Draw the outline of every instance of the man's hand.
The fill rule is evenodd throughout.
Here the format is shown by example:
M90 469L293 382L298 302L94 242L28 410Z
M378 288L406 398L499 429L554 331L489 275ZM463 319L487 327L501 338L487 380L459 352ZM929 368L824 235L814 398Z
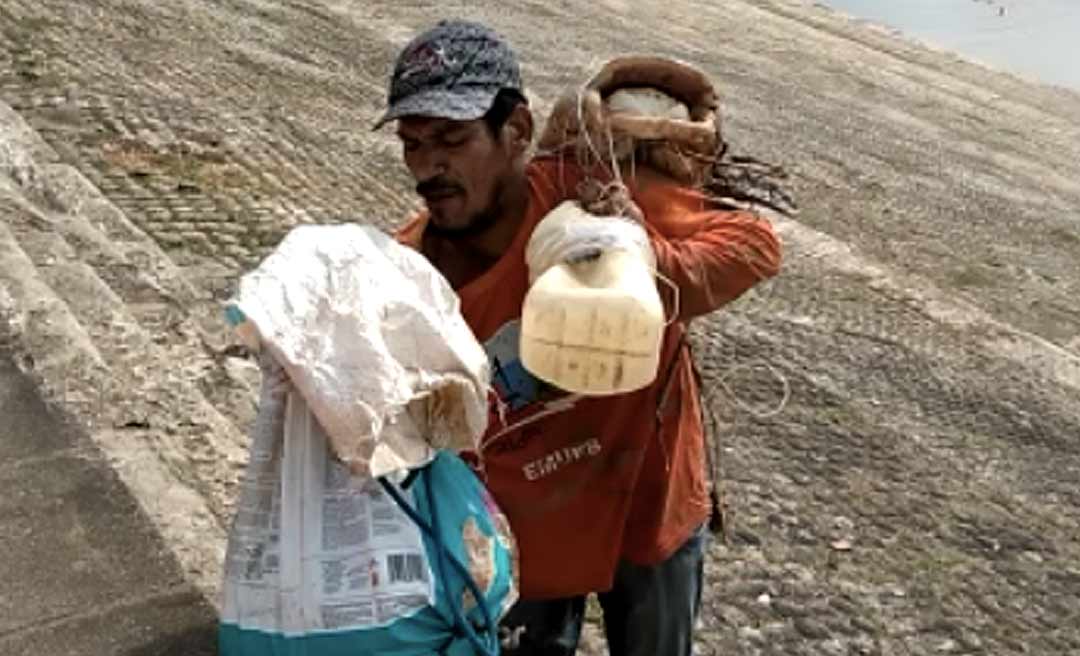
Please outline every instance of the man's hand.
M288 396L293 388L285 370L273 357L265 346L260 349L256 359L262 375L261 387L256 407L256 416L251 431L252 441L269 450L276 449L275 444L283 438Z
M267 348L263 347L258 353L258 363L262 376L262 384L260 396L260 404L267 402L282 403L292 388L291 382L283 366L272 356Z
M644 215L641 209L632 199L629 191L624 184L614 181L604 183L590 178L583 181L579 188L579 197L582 207L591 214L598 216L621 216L639 223L644 223Z

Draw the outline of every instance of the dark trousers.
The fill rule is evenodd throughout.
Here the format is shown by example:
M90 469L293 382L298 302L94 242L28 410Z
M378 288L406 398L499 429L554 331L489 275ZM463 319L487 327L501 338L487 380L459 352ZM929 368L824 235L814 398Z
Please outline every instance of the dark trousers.
M693 630L701 600L707 528L702 527L668 560L652 566L640 566L624 562L618 566L612 589L598 595L603 611L606 637L611 656L687 656L691 654ZM503 651L504 656L572 656L576 650L584 619L585 601L584 596L565 599L534 601L519 601L502 621Z

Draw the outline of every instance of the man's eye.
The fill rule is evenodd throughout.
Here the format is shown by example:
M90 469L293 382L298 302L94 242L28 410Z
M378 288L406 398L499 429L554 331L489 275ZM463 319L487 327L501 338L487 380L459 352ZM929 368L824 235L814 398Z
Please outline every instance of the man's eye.
M464 145L468 139L467 135L450 135L443 137L442 142L443 146L454 148Z
M419 141L412 139L401 139L404 152L413 152L419 148Z

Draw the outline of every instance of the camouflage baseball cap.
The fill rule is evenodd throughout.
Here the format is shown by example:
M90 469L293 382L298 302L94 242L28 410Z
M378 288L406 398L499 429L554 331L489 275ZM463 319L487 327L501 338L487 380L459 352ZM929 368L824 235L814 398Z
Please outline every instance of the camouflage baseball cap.
M524 93L516 55L505 40L491 29L479 24L460 20L444 20L409 43L398 57L389 88L388 109L376 125L376 129L388 122L406 116L421 116L461 120L479 119L490 109L498 92L504 88Z

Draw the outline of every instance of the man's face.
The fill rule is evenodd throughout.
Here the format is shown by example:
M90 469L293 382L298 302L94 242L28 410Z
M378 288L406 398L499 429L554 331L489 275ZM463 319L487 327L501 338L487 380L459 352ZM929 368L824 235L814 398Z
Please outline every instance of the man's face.
M513 169L514 155L511 148L493 135L483 120L461 121L433 118L407 117L399 120L398 134L403 146L404 161L417 183L417 191L425 200L434 227L446 233L469 233L485 227L497 217L499 197L503 182Z

